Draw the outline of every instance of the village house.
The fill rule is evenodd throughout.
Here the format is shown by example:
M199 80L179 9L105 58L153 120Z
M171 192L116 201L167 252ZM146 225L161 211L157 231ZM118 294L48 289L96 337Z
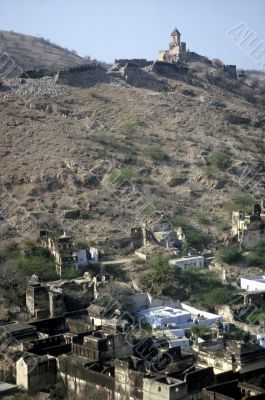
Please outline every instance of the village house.
M167 306L149 307L151 308L142 310L138 312L140 323L143 324L148 323L152 329L153 334L157 337L163 337L167 341L169 348L181 347L183 349L187 349L191 347L191 343L189 339L192 326L197 326L195 325L214 327L218 322L222 327L222 331L224 330L222 318L218 315L203 311L201 311L195 308L182 303L178 308ZM217 333L215 337L218 337Z
M187 324L192 321L191 318L191 313L187 311L180 309L169 307L164 307L162 306L140 311L139 316L143 318L154 328L158 328L165 327L169 325L173 325L177 327L185 326Z
M248 276L242 277L240 279L240 283L241 289L243 289L251 292L252 291L257 291L262 290L260 291L265 291L265 276L263 275L250 275L252 276Z
M202 368L209 367L213 367L215 373L219 373L227 371L245 371L251 368L251 367L264 366L265 360L265 349L256 344L250 343L245 343L238 341L233 341L231 340L225 343L222 339L217 340L207 341L193 347L197 354L197 365Z
M185 256L180 258L170 259L169 261L169 265L171 265L181 269L185 269L190 266L198 267L199 268L203 268L205 260L203 256L198 255L196 256Z

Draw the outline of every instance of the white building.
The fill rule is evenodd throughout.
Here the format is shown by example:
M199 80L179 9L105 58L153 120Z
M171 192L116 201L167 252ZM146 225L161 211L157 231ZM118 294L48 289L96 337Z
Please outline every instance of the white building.
M188 349L190 346L190 340L184 335L195 325L206 326L210 326L217 321L223 319L219 315L199 310L183 303L180 303L180 308L165 306L154 307L140 311L138 315L140 320L144 321L151 325L154 335L158 337L165 337L167 340L170 348L179 347Z
M222 317L219 315L204 311L200 310L196 308L183 303L181 303L181 305L182 309L191 313L192 323L191 322L190 327L193 325L210 326L214 323L219 320L222 321Z
M157 337L165 337L167 340L170 348L180 347L186 349L190 348L190 340L186 337L185 336L185 331L182 329L164 329L156 332Z
M186 329L190 329L194 325L200 325L209 326L217 321L223 319L219 315L200 310L196 308L183 303L181 303L179 308L164 306L155 307L143 310L139 312L139 317L146 320L150 324L154 330L164 330L169 329L180 337L182 336Z
M154 329L160 329L164 326L171 325L173 324L177 326L188 324L191 320L191 313L187 311L180 309L169 307L160 306L162 307L157 307L144 310L139 313L140 317L144 318Z
M265 275L253 275L251 276L242 277L240 280L241 282L241 288L248 291L254 291L265 290Z
M172 265L182 269L188 268L186 267L191 266L202 268L204 267L204 257L202 256L189 256L185 257L179 258L169 260L169 265Z

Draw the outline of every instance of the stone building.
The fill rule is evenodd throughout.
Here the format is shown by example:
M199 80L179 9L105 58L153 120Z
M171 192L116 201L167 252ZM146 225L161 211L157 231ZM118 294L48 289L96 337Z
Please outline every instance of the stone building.
M185 382L171 377L161 376L155 376L157 375L146 371L142 360L132 357L121 360L115 360L115 400L124 400L130 398L136 399L151 400L157 399L174 400L187 399L187 386Z
M174 63L176 63L183 60L186 54L186 44L185 42L181 42L181 34L176 27L171 34L171 39L169 45L169 50L160 50L158 54L158 61Z
M99 294L99 290L103 288L110 280L110 274L98 274L92 278L89 272L85 272L83 276L75 279L62 279L55 281L43 283L40 283L37 276L34 274L28 282L26 293L26 305L31 317L35 319L42 319L62 316L68 312L85 309L91 305L91 312L99 307L91 304L97 297ZM100 315L96 315L92 322L97 325L101 325L101 320ZM100 308L105 311L104 307Z
M33 275L29 281L26 291L26 305L31 317L38 319L44 319L50 317L56 317L64 314L65 310L64 296L61 290L56 288L49 287L46 285L40 283L37 276Z
M56 265L56 269L57 273L61 276L63 269L77 268L78 258L74 248L73 238L65 234L58 236L49 231L40 231L40 237L41 243L44 247L48 248L52 256L54 257Z
M49 315L49 296L47 287L40 283L37 276L33 275L29 281L27 286L26 293L26 306L31 316L31 317L43 319L41 318L47 318Z
M131 235L132 243L135 249L145 246L148 242L151 243L156 244L165 248L176 248L181 249L185 241L185 235L182 227L174 228L167 217L164 214L154 221L147 222L145 226L137 227L131 229Z
M103 331L97 330L88 335L83 338L81 343L74 343L72 348L73 354L77 355L90 360L90 361L101 362L101 363L116 358L124 357L132 354L133 350L132 346L128 345L128 339L126 334L108 334Z
M205 398L210 399L225 398L217 396L225 390L234 387L237 393L236 386L244 394L263 394L261 388L252 386L258 383L256 379L265 375L265 350L256 345L236 342L211 341L200 344L198 350L198 366L196 366L193 352L184 350L179 347L172 349L165 338L156 338L149 336L140 339L129 335L129 329L126 335L121 333L109 326L96 327L90 324L87 316L76 312L66 319L61 317L31 322L29 328L22 326L18 331L13 325L10 329L19 339L17 344L24 344L15 362L17 385L26 390L46 390L55 385L59 376L62 378L69 399L127 400L185 400L203 399L201 389L206 388L205 394L211 396ZM30 338L28 329L32 329L33 324L33 333L38 332L39 338ZM236 380L238 384L233 386L231 382ZM63 318L63 329L59 328ZM242 397L230 397L238 400Z
M185 240L185 235L183 230L182 227L180 227L174 228L167 217L163 214L158 220L153 222L150 227L156 240L163 246L166 247L181 247Z
M197 364L199 368L213 367L215 373L219 373L227 371L244 371L249 369L253 366L255 366L259 363L264 366L265 360L265 349L256 344L239 342L240 341L229 341L226 343L222 340L216 340L214 341L210 341L199 344L198 347L194 346L194 348L197 353Z
M19 358L16 364L16 384L26 390L40 390L47 389L55 385L57 378L57 367L56 358L47 355L41 356L36 356L25 354L20 358Z
M160 363L152 365L155 347L154 348L155 340L145 338L135 350L137 354L118 359L115 353L113 353L113 358L102 362L89 358L81 356L75 353L60 355L58 359L61 377L65 383L70 398L80 398L82 394L90 394L91 398L94 396L99 399L118 400L126 400L130 398L137 400L150 400L154 398L169 400L183 400L187 398L187 385L184 379L178 379L173 375L189 369L194 361L194 357L191 353L182 355L180 349L172 351L172 358L167 359L166 369L165 373L160 369ZM166 365L161 363L162 369Z
M114 400L114 384L115 380L114 375L114 367L109 364L100 365L100 364L93 362L92 363L87 360L73 354L65 354L58 357L58 362L60 371L60 375L65 385L69 400L70 399L82 399L84 398L91 399L95 398L99 400Z
M203 399L206 400L256 400L261 400L265 398L265 392L264 388L245 382L239 382L237 378L232 381L226 382L216 384L208 387L203 390Z
M249 249L257 246L265 244L265 210L259 204L255 204L253 213L251 214L241 211L237 211L232 213L232 223L231 238L231 242L238 243L241 247L245 249Z

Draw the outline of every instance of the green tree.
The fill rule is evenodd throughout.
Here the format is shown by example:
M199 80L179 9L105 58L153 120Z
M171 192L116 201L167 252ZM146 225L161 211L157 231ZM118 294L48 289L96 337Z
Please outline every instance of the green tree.
M245 258L248 266L252 266L264 268L265 270L265 249L262 247L257 247L248 252Z
M219 260L224 262L228 264L232 264L237 262L239 261L241 257L241 253L240 249L236 246L234 245L230 245L232 246L228 246L221 249L217 252L217 257Z
M163 285L167 283L170 276L172 276L172 266L169 265L168 261L169 260L161 255L160 255L153 257L147 264L151 271L150 274L152 281L153 284L158 285Z

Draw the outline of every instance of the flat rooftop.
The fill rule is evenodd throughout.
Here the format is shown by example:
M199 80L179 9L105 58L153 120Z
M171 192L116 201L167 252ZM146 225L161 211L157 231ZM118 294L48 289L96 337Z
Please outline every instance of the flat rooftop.
M18 323L12 323L10 324L4 324L0 326L0 329L9 333L17 333L25 331L34 332L36 331L36 327L32 325L28 324Z
M8 394L8 392L14 391L18 389L17 385L11 384L4 382L0 382L0 396L5 395L3 394Z
M248 276L244 276L240 278L243 279L244 279L253 281L263 283L265 284L265 275L250 275Z
M185 257L185 256L180 258L176 258L169 260L172 262L180 262L199 260L204 260L204 257L200 255L193 255L195 256L189 256Z
M180 315L190 315L191 313L182 309L175 308L169 307L155 307L157 308L152 308L141 311L141 314L149 315L150 316L159 318L172 317Z
M222 320L222 317L219 315L204 311L199 309L195 307L190 306L184 303L181 303L183 310L189 311L191 314L193 319L194 318L200 316L205 318L206 319L210 320L214 319L218 319Z

